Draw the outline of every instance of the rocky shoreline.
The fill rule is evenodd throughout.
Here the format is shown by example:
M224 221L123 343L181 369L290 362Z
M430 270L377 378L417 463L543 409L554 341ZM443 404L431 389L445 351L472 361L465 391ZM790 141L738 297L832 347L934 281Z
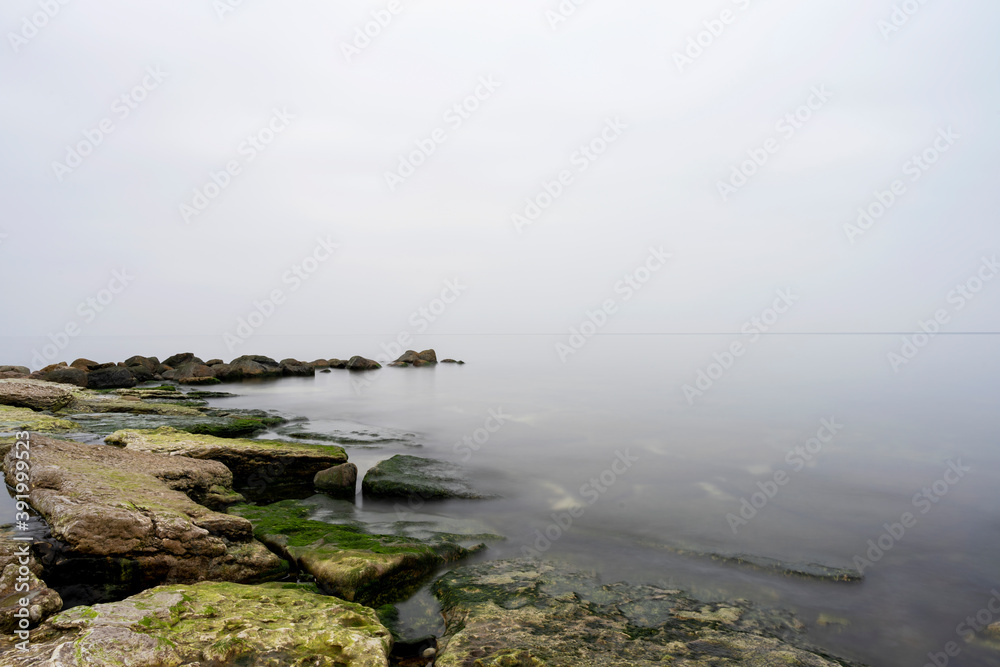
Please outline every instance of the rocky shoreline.
M507 666L618 665L853 665L805 645L802 624L789 614L758 608L744 601L704 604L671 590L624 584L601 585L595 578L549 562L508 560L462 564L505 537L401 516L389 525L370 526L350 518L358 487L358 471L345 450L359 442L304 430L303 422L270 412L211 408L206 401L233 395L183 386L382 368L378 362L360 357L303 362L248 355L226 363L185 353L164 359L133 357L121 363L101 364L81 359L32 372L24 367L0 366L0 452L6 484L24 497L32 512L33 546L28 557L12 526L0 526L0 664L15 667L50 665L124 665L150 667L209 665ZM476 489L459 465L422 457L395 454L372 467L360 483L365 498L482 501L492 497ZM446 624L440 636L410 637L396 626L393 606L430 582ZM408 352L389 365L420 367L438 363L435 351ZM14 633L22 625L30 625L30 642Z

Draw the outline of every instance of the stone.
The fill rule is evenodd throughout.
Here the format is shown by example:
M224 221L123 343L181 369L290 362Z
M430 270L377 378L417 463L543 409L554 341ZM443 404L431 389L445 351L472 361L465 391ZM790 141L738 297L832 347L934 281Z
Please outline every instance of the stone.
M382 366L376 361L359 356L354 356L347 362L346 369L354 371L364 371L380 369Z
M216 377L216 373L213 368L201 363L191 362L186 362L162 374L165 379L174 380L183 384L198 384L200 379L207 378L213 381Z
M88 372L77 367L70 367L60 368L44 374L42 376L45 381L82 387L86 387L88 383Z
M790 614L759 609L746 602L700 602L685 596L682 592L646 585L602 584L595 575L575 572L546 561L518 559L468 565L445 573L431 588L440 602L447 629L446 639L435 663L436 667L573 665L583 667L672 665L676 667L705 667L723 665L797 665L801 667L839 667L847 663L800 648L802 624Z
M44 413L25 408L17 408L0 404L0 433L13 433L26 431L48 433L56 433L82 430L79 424Z
M62 599L56 591L50 589L38 577L42 572L42 568L35 558L27 542L14 540L16 533L12 529L0 528L0 633L8 634L17 629L18 619L15 615L21 608L20 601L24 598L28 600L28 619L32 627L62 608ZM21 570L22 566L27 568L27 575Z
M352 463L345 463L321 471L315 474L313 482L316 490L323 492L332 497L349 500L353 500L356 495L358 471L357 466Z
M67 405L72 399L74 391L65 385L30 379L9 379L0 381L0 405L6 405L29 408L33 410L57 410Z
M485 545L470 550L451 542L444 541L428 544L409 538L391 535L368 534L357 526L333 524L308 519L310 508L295 500L285 500L267 506L237 505L229 511L253 522L255 536L314 577L334 595L343 599L373 606L404 599L418 588L439 566L467 557Z
M346 369L349 361L338 359L330 359L328 362L330 369Z
M137 383L143 383L152 381L154 378L154 374L146 366L140 365L127 366L127 368L136 380Z
M472 487L460 466L448 462L406 455L398 455L380 462L368 470L362 482L362 492L365 497L397 499L418 498L425 500L435 500L456 498L479 499L492 497L480 493Z
M282 371L285 376L315 376L315 367L311 365L292 359L281 360L280 364Z
M162 365L170 366L172 368L176 368L187 363L194 363L200 365L204 363L204 362L192 353L180 353L171 356L164 360L163 359Z
M131 667L168 667L203 665L242 665L248 667L296 666L331 667L386 667L393 638L370 608L323 595L311 584L273 583L253 586L229 583L205 582L196 584L159 586L118 602L76 607L49 619L33 638L28 651L9 650L3 662L10 667L26 667L47 664L77 667L104 665L127 665Z
M31 440L32 465L28 473L29 503L45 520L54 538L65 544L70 555L135 562L136 583L146 586L211 579L246 583L276 578L287 571L287 564L252 537L252 526L245 519L213 511L201 504L222 493L232 494L232 474L221 462L178 456L168 456L54 439L34 434ZM4 458L5 481L13 487L17 482L13 448Z
M233 381L245 379L273 377L279 377L284 374L281 366L271 358L259 355L245 355L233 360L229 365L213 367L217 378L223 381Z
M206 361L205 364L206 365L210 367L224 364L224 361L220 359L213 359Z
M24 375L29 375L31 372L29 368L24 366L17 366L5 365L0 367L0 372L7 372L16 373Z
M79 358L72 362L69 367L71 367L86 371L89 371L99 365L99 363L95 361L89 359L83 358Z
M342 447L253 439L225 438L194 434L168 427L163 427L155 430L125 430L116 432L106 438L105 443L131 451L221 462L231 471L235 488L242 493L276 495L283 493L312 492L316 473L347 462L347 455Z
M445 359L440 362L442 363L464 365L465 363L464 361L451 359L449 358L450 359Z
M318 359L309 363L315 368L320 369L329 367L329 361L324 359Z
M155 373L160 365L159 360L155 357L147 357L136 355L125 360L124 363L125 367L141 366L146 369L151 373Z
M32 376L30 373L23 373L15 371L0 371L0 379L28 379Z
M87 388L92 389L110 389L134 387L136 384L136 379L128 369L123 367L115 366L91 371L88 375L87 382Z

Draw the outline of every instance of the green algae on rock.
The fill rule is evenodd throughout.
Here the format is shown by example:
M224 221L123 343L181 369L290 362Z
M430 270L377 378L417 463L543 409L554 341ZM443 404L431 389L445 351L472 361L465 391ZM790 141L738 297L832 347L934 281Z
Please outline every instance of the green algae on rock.
M32 437L29 504L44 517L54 538L66 544L70 555L135 561L143 585L216 579L224 581L251 582L275 578L287 571L287 565L252 537L252 526L245 519L217 512L199 504L226 493L232 495L232 474L223 464L213 461L201 461L181 456L164 456L36 436ZM3 460L8 484L15 481L15 459L11 450Z
M28 408L23 408L0 405L0 433L13 433L21 431L28 431L46 433L57 433L78 430L80 426L72 421L55 417L50 414L35 411Z
M232 471L236 489L254 494L266 492L270 496L285 493L312 494L314 477L318 472L346 462L348 457L341 447L268 440L225 438L194 434L169 427L162 427L154 430L125 430L116 432L106 438L104 442L133 451L219 461Z
M6 665L22 667L44 664L61 664L67 667L101 666L158 667L186 665L241 665L247 667L387 667L392 641L389 631L380 624L373 609L318 594L314 586L272 583L254 586L206 581L200 584L163 586L146 591L119 602L74 608L53 617L33 633L30 650L24 652L11 650Z
M266 506L237 505L229 509L231 513L244 517L252 522L255 537L313 576L333 594L344 599L374 606L401 599L414 590L439 566L461 559L481 549L483 545L469 549L444 541L424 543L405 537L365 533L359 526L327 523L308 519L313 509L295 500L286 500Z
M453 498L480 499L492 497L476 491L469 482L460 466L448 462L406 455L396 455L375 465L365 475L362 484L362 491L365 496L376 498L409 498L418 497L425 500L449 499Z
M744 601L725 603L704 603L686 597L679 591L643 585L616 584L602 585L594 575L560 570L552 564L529 560L505 560L472 565L455 569L436 581L432 589L440 601L448 629L447 644L435 663L439 667L495 667L506 666L569 667L627 667L669 664L679 667L742 665L757 667L792 664L801 667L834 667L854 664L799 647L795 642L802 625L789 614L758 609Z

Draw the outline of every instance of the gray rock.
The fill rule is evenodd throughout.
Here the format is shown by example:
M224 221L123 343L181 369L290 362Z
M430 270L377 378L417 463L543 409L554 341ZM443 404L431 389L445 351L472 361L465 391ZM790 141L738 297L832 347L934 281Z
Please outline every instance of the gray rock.
M354 371L364 371L380 369L382 366L376 361L359 356L354 356L347 362L346 369Z
M88 374L87 381L87 388L92 389L104 389L127 388L133 387L137 384L135 376L126 368L117 366L113 366L92 371Z
M458 498L473 499L490 498L472 487L460 466L442 461L406 455L396 455L389 459L378 463L367 472L362 483L362 491L365 497L382 498L420 498L425 500Z
M314 485L316 489L336 498L351 500L355 499L358 473L357 466L352 463L345 463L324 470L317 473L314 478Z
M79 387L87 387L88 381L88 372L76 367L66 367L57 369L43 375L45 381L78 386Z
M35 410L57 410L65 406L72 400L73 390L64 385L31 379L8 379L0 381L0 404L16 407L23 407Z

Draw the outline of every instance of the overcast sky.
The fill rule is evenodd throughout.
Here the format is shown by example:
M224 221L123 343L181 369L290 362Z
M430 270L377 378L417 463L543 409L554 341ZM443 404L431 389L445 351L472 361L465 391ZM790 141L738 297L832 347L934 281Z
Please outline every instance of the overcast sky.
M733 331L774 301L777 289L791 289L797 305L777 326L782 331L910 331L941 308L950 312L949 331L1000 330L1000 280L989 282L960 312L953 290L982 271L982 259L1000 252L1000 95L1000 4L987 0L960 3L872 0L807 3L784 0L650 1L566 0L282 2L207 0L65 2L16 0L0 7L0 184L4 200L0 223L0 336L43 336L76 321L87 335L224 334L277 289L284 300L258 331L267 334L389 333L413 326L414 315L457 281L459 296L429 328L430 333L564 333L609 299L617 310L603 329L607 333ZM878 198L893 202L865 231L846 229ZM111 296L116 270L128 284L95 317L79 304ZM649 281L633 296L618 282L649 262ZM550 205L531 221L528 200ZM304 283L293 273L296 265L315 270ZM649 248L672 255L662 267ZM330 257L318 239L339 245ZM409 174L400 160L422 163ZM926 152L934 164L910 162Z

